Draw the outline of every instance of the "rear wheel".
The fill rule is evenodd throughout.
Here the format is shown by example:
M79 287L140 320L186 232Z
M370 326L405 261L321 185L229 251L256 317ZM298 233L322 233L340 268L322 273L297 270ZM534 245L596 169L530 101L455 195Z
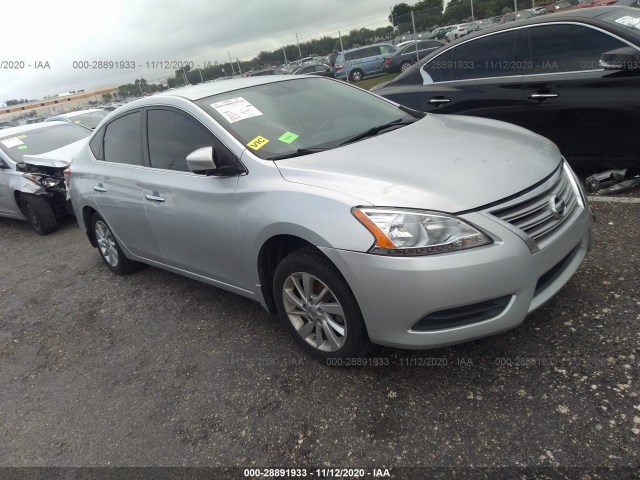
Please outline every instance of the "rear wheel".
M367 354L371 346L362 316L355 298L348 285L335 266L319 252L310 248L304 248L295 251L284 258L276 268L273 284L275 299L279 315L298 344L317 359L323 360L361 357Z
M363 72L357 68L350 73L350 80L354 82L358 82L361 81L364 76Z
M412 62L408 61L405 61L401 63L400 68L401 72L403 72L410 68L412 66Z
M30 195L24 194L21 198L22 211L31 227L40 235L46 235L55 231L58 226L56 216L48 197L41 195Z
M104 262L114 273L122 275L130 273L139 269L142 264L128 259L124 254L113 234L108 226L101 216L96 213L93 216L91 222L92 230L95 236L98 246L99 252Z

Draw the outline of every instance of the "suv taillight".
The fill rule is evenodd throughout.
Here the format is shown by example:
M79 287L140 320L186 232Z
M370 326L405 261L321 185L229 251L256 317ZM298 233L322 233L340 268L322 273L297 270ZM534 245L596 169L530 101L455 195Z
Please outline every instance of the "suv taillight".
M392 59L390 58L385 58L384 61L385 64L389 64L392 63Z
M333 68L335 68L335 71L339 71L343 69L345 67L341 66L337 66L337 65Z

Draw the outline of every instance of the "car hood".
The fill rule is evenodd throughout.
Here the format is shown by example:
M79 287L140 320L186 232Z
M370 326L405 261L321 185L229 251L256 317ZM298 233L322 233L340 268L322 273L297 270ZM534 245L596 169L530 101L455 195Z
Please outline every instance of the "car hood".
M522 191L541 181L553 172L562 160L561 154L555 144L543 137L511 124L473 117L430 114L411 125L384 133L372 138L320 153L280 160L276 164L285 180L332 190L348 194L372 205L426 209L453 213L474 209L505 198Z
M23 155L23 162L33 165L60 168L65 168L69 166L73 158L79 154L82 148L87 143L88 139L83 139L54 150L40 154L34 155Z

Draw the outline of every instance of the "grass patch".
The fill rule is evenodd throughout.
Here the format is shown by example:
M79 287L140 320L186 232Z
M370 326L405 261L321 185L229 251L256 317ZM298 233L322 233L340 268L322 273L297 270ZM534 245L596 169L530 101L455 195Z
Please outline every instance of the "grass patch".
M354 85L364 89L369 90L374 86L381 83L394 79L399 73L390 73L392 74L387 74L379 76L369 78L365 78L365 79L359 82L353 82Z

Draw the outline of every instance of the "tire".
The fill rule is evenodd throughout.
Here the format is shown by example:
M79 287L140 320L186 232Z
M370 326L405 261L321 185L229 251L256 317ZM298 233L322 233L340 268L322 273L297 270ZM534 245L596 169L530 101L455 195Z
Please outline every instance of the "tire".
M47 196L39 195L33 195L25 194L21 196L21 205L23 213L31 227L40 235L46 235L57 230L58 225L55 213Z
M350 80L354 82L358 82L362 80L364 76L363 72L359 69L356 69L350 72Z
M315 249L305 247L292 252L281 261L276 268L273 281L273 290L279 316L297 343L312 356L329 364L334 359L360 358L367 355L372 346L357 302L347 283L334 265L323 255ZM304 295L305 287L309 293Z
M123 275L131 273L137 270L141 267L140 263L135 261L129 260L124 254L115 237L106 223L99 214L95 213L91 219L91 228L98 244L98 250L103 261L111 271L119 275Z
M411 62L407 60L407 61L402 62L400 65L400 71L403 72L407 70L412 67L412 62Z

